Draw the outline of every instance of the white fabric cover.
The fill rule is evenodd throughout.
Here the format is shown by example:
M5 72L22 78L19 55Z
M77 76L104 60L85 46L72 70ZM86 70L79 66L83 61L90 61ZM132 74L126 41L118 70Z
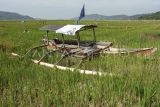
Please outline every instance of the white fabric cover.
M73 37L76 33L78 31L83 27L86 25L67 25L63 27L55 31L57 32L55 33L59 33L67 35L73 35Z

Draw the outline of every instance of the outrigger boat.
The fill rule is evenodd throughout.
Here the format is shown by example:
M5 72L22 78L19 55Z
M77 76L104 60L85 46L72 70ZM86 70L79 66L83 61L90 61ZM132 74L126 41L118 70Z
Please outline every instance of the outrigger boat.
M69 69L70 70L75 70L74 68L70 68L63 66L59 66L61 65L60 62L64 59L68 58L69 59L74 58L78 58L80 59L80 63L79 61L78 66L84 61L87 59L91 59L90 60L94 57L98 56L101 54L130 54L143 55L148 56L146 55L151 55L158 49L154 48L148 48L130 49L126 49L112 48L112 42L98 42L96 41L95 28L98 26L94 25L67 25L62 27L60 26L51 25L47 25L39 29L45 31L46 31L46 36L43 40L43 41L42 45L38 46L35 47L26 52L27 53L22 56L20 56L22 58L26 56L30 55L32 60L36 63L40 64L44 65L44 62L43 63L42 62L46 57L51 56L57 53L60 55L60 59L56 60L52 66L52 67L63 68L63 70ZM93 32L93 40L91 41L81 41L80 34L81 31L85 31L83 30L92 30ZM62 39L56 39L58 38L53 39L49 39L49 32L55 32L61 35ZM40 51L44 54L40 55L40 58L36 60L34 59L34 55L35 57L37 52L39 56L40 49L41 50L45 48L47 50ZM65 37L63 36L75 36L76 38L76 40L65 40ZM71 61L67 61L68 64L69 62L68 66L71 66L75 64L76 63L71 63ZM97 72L93 72L93 71L88 74L97 74ZM19 56L18 54L12 53L12 55L17 56ZM82 72L87 71L85 70L79 70ZM47 64L47 63L45 64L46 66Z

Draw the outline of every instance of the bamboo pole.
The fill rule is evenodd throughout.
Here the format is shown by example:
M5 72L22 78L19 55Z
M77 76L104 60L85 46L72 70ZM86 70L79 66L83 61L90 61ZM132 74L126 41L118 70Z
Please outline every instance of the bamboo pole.
M62 70L66 70L64 71L68 70L72 72L77 71L82 74L93 75L106 76L106 75L110 76L114 76L113 75L112 73L105 73L93 71L87 70L78 69L67 67L56 65L44 62L40 62L40 64L38 60L31 59L31 61L37 64L51 68L56 68ZM15 53L11 53L12 55L17 57L21 57L21 56Z
M44 62L40 62L39 64L43 66L49 67L52 68L56 68L62 70L67 70L72 71L72 72L77 70L79 73L84 74L98 75L100 75L101 77L102 73L100 72L92 71L86 70L82 70L68 67L61 66L48 63ZM32 61L37 64L38 64L38 60L33 60L32 58Z

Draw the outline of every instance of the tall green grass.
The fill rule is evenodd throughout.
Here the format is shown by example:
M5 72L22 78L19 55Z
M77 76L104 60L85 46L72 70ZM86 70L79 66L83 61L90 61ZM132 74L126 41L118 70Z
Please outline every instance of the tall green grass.
M74 21L28 21L24 23L17 21L0 21L0 106L4 107L13 106L20 106L24 107L33 106L46 106L53 107L58 106L75 107L79 106L83 107L87 106L92 107L106 106L111 107L159 107L160 105L160 84L160 69L159 60L149 60L145 57L112 55L101 56L92 60L93 61L88 61L82 64L80 68L86 69L90 69L110 73L114 73L116 76L95 76L80 74L77 72L63 71L55 69L51 69L32 64L30 60L26 58L24 60L20 60L11 56L9 52L15 52L21 54L25 53L28 49L34 46L39 45L41 39L45 33L45 32L37 30L45 24L65 25L69 23L73 25ZM96 29L96 32L98 41L110 41L114 43L114 47L131 47L129 48L155 47L160 48L158 37L159 35L160 21L82 21L81 24L96 24L100 27ZM81 34L81 38L88 39L89 41L92 37L88 31ZM50 38L58 37L58 35L54 33L50 33ZM160 54L158 50L157 53L152 58L159 58ZM24 29L27 29L31 32L23 33Z

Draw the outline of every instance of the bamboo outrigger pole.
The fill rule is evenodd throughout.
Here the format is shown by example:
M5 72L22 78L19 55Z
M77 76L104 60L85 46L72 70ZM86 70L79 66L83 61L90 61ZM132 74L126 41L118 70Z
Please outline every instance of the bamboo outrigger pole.
M40 62L37 60L31 59L31 61L35 63L36 64L37 64L47 67L52 68L56 68L61 70L65 70L66 71L67 70L72 72L76 71L80 73L81 74L91 75L106 76L107 75L113 77L111 76L115 76L111 73L105 73L99 72L88 70L77 69L68 67L61 66L48 63L44 62ZM18 57L22 57L21 56L15 53L11 53L11 55Z

